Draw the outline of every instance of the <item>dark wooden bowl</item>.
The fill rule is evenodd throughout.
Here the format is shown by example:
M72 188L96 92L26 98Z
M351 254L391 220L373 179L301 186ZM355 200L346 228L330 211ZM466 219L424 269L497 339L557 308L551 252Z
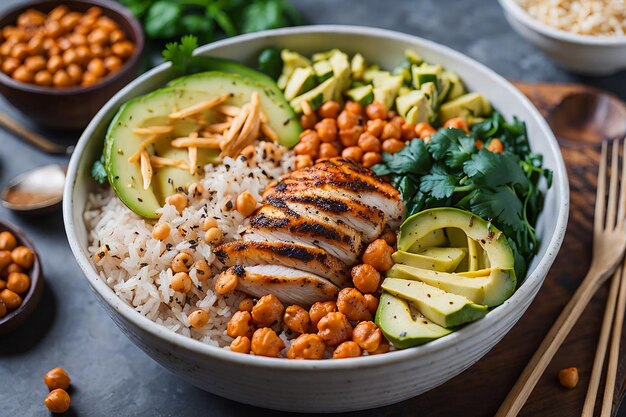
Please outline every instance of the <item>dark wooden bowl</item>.
M22 230L11 224L4 221L0 221L0 232L5 231L11 232L16 238L18 245L22 245L28 247L35 255L33 266L28 272L31 282L29 289L23 299L22 303L19 307L0 319L0 334L7 333L15 329L23 323L33 312L39 303L43 292L43 274L40 260L38 254L33 245Z
M144 46L144 37L140 24L129 11L115 2L108 0L34 0L22 3L17 7L8 9L0 17L0 28L15 23L18 15L31 7L46 13L61 4L65 4L72 10L83 12L94 5L100 7L104 14L115 21L135 45L135 52L125 63L122 68L106 77L96 84L86 87L77 86L63 89L50 87L45 87L19 82L0 71L0 92L4 98L28 118L41 126L58 129L83 129L96 113L114 94L137 76L141 63L141 56Z

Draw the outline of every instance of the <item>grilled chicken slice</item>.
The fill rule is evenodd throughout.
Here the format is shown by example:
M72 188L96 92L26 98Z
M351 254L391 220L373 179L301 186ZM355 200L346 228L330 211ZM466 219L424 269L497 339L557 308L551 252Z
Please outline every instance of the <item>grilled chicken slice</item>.
M335 299L340 289L326 279L313 274L284 266L270 265L259 265L244 267L238 266L232 268L238 276L238 285L237 289L254 297L259 298L267 294L273 294L285 304L296 304L302 306L309 306L318 301L326 301Z
M285 242L244 242L238 241L221 245L213 251L217 258L224 266L241 265L245 266L264 265L276 265L289 267L320 276L329 280L336 285L342 288L350 285L350 272L348 267L345 263L330 255L320 248Z
M325 216L305 217L287 208L281 208L268 205L264 205L255 211L251 218L243 240L302 243L306 245L319 247L349 265L354 264L363 247L362 236L355 230L347 226L331 222Z

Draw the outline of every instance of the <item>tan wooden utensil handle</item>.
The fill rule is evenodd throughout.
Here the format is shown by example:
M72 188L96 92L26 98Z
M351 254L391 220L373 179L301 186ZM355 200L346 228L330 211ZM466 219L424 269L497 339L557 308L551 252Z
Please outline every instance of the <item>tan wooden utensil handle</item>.
M14 119L7 115L6 113L0 112L0 125L4 126L4 127L17 135L25 141L45 152L53 154L61 154L70 153L66 147L55 143L23 126Z

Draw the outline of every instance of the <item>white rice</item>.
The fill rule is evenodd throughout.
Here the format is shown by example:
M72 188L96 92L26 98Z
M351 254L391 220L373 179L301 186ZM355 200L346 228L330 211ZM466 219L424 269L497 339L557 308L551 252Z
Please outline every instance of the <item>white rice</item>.
M119 297L141 314L173 331L215 346L227 346L232 340L226 333L226 326L243 295L238 293L228 296L220 296L213 291L215 276L203 284L197 279L195 267L188 272L195 286L187 296L172 290L169 285L173 275L171 261L181 251L189 253L195 261L205 259L210 265L216 260L211 247L203 242L203 232L200 227L206 217L214 217L224 235L224 242L240 239L245 217L235 210L226 207L229 200L234 205L237 196L244 191L249 191L259 203L262 193L268 185L294 166L294 154L282 147L277 155L275 146L261 141L257 146L256 165L240 157L236 159L225 158L222 164L205 168L206 173L201 182L207 190L200 199L189 196L189 205L180 215L173 206L166 204L160 211L159 223L168 223L171 227L170 236L162 242L150 236L154 224L136 215L121 202L110 189L90 194L84 218L89 231L89 252L101 277ZM194 329L189 326L186 316L196 309L206 310L210 317L209 323L201 329ZM103 258L96 262L95 255L104 253ZM287 335L281 334L282 339L288 340Z

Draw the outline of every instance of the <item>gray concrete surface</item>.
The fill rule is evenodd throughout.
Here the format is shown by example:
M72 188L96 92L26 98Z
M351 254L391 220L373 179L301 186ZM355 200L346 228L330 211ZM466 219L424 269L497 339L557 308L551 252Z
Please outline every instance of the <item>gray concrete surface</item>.
M0 218L13 222L27 231L40 252L46 277L46 287L42 302L35 314L21 329L7 336L0 337L0 417L40 416L49 415L41 403L47 392L41 378L50 367L62 366L70 373L73 383L71 416L188 416L275 415L280 414L243 405L208 394L184 382L163 369L137 348L123 335L98 305L72 256L66 240L60 212L38 219L19 218L0 206ZM529 81L568 81L585 83L608 89L626 100L626 73L600 78L582 78L567 73L553 65L548 59L525 42L511 30L495 0L340 0L296 0L296 5L303 11L309 23L333 23L365 25L393 29L427 38L454 48L483 63L507 78ZM52 162L65 163L67 158L47 156L20 142L6 131L0 130L0 185L6 184L11 177L28 169ZM394 415L404 408L400 405L358 414L362 416ZM74 132L43 132L69 144L79 136ZM6 102L1 101L0 110L16 115ZM0 11L19 0L1 0ZM626 409L619 414L626 417Z

